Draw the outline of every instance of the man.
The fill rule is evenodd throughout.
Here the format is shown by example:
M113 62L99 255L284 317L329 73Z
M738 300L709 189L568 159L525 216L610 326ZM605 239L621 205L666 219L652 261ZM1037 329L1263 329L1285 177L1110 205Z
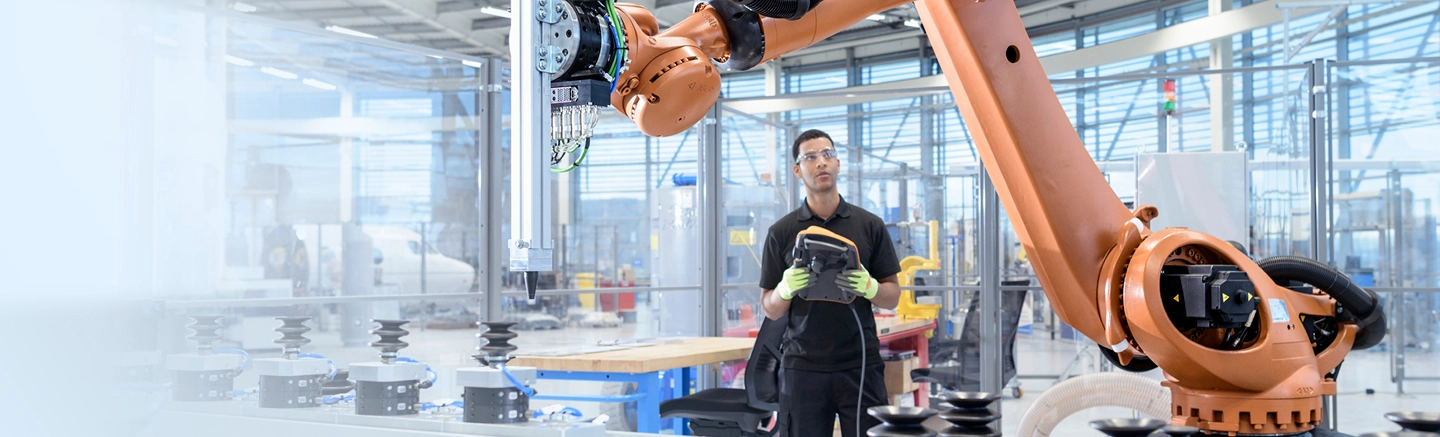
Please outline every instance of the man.
M870 407L888 404L872 306L893 309L898 303L900 292L896 275L901 270L888 231L880 218L856 206L850 205L838 194L836 180L841 167L830 135L816 129L803 132L792 145L793 173L805 184L806 202L771 226L766 240L761 278L762 306L767 317L774 319L790 315L782 346L780 410L781 436L799 437L832 436L837 414L843 437L858 437L881 422L864 412ZM861 268L843 272L837 283L842 289L858 296L849 304L806 300L795 295L811 282L811 273L802 268L793 268L790 254L800 230L817 225L852 241L858 251Z

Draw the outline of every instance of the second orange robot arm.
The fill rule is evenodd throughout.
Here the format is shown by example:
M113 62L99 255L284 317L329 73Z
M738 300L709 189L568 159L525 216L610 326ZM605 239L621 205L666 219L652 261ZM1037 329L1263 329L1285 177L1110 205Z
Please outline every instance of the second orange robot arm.
M906 0L831 0L822 3L795 21L758 16L732 0L709 0L696 3L696 12L663 32L659 32L657 19L645 8L632 4L617 4L626 39L628 70L616 78L616 87L611 96L611 105L630 118L644 134L655 136L668 136L682 132L700 120L720 95L720 75L712 59L734 70L745 70L805 47L837 33L870 16L910 2Z

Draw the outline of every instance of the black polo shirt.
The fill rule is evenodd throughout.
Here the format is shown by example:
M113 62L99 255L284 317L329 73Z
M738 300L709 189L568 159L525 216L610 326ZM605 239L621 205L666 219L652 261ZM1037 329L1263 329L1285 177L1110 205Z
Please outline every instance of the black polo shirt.
M861 336L863 331L867 364L881 363L872 305L868 299L859 296L849 305L823 301L808 301L797 297L791 300L788 328L784 337L782 366L806 371L831 372L861 367ZM791 264L790 255L799 232L811 226L819 226L851 240L858 250L860 261L874 278L881 279L897 275L901 271L891 238L882 219L860 208L847 204L842 197L834 215L827 220L813 215L806 203L780 219L770 227L764 248L760 285L761 289L775 289ZM858 313L862 329L857 329L855 317Z

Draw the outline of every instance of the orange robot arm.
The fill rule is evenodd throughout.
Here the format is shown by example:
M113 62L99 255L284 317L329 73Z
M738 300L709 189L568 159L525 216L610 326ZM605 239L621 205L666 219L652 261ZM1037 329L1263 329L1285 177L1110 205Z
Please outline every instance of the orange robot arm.
M761 17L733 0L703 0L697 3L695 13L663 32L658 32L657 20L644 8L631 4L617 4L625 30L628 51L628 70L615 79L616 88L611 97L611 104L631 119L646 135L667 136L682 132L702 118L720 95L720 74L711 60L715 60L734 70L745 70L810 45L845 29L864 18L910 2L906 0L832 0L823 2L796 20Z
M1136 370L1155 364L1165 371L1172 394L1174 421L1214 432L1249 434L1286 434L1307 431L1320 421L1320 395L1334 393L1334 380L1327 377L1351 349L1374 346L1384 334L1384 319L1374 297L1324 265L1255 262L1239 249L1210 235L1177 227L1152 232L1148 224L1158 213L1152 206L1128 210L1116 196L1073 129L1038 60L1013 2L997 0L920 0L916 4L951 91L1050 302L1060 319L1095 341L1121 365ZM625 36L627 70L616 78L610 102L648 135L676 135L700 120L719 96L720 77L714 61L741 71L820 41L876 13L907 3L900 0L825 0L796 19L761 17L743 6L760 0L701 0L690 17L661 33L652 14L637 5L618 5ZM1326 294L1297 292L1276 283L1279 278L1316 285Z

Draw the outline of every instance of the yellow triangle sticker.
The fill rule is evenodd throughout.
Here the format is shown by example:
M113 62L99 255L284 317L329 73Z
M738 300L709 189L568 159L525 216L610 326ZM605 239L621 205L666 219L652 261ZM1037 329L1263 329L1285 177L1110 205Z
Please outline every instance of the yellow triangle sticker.
M1222 302L1228 302L1229 295L1223 295L1222 293Z
M1254 297L1253 293L1247 293L1247 302L1254 299Z
M1179 302L1180 302L1180 295L1178 294L1174 296L1174 301Z
M1302 323L1305 319L1305 314L1304 316L1303 314L1299 316L1300 321L1302 321Z

